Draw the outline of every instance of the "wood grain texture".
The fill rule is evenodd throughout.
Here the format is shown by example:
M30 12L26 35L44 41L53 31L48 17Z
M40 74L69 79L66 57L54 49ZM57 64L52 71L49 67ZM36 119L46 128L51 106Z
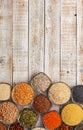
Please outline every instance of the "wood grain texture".
M60 81L60 26L61 10L60 12L61 1L59 0L47 0L45 3L45 73L51 78L53 82L57 82ZM59 109L60 107L56 105L52 105L52 106L51 110L55 109L55 110L59 111Z
M29 80L31 80L31 77L35 74L39 72L43 72L44 70L44 0L29 0ZM37 123L36 126L42 126L42 122L41 117L40 115Z
M82 84L83 86L83 0L77 0L77 84Z
M60 81L60 18L61 14L60 10L61 2L60 0L46 0L45 5L45 73L49 75L51 78L53 82L58 81Z
M28 0L14 0L13 3L13 81L14 83L23 82L27 82L28 80Z
M42 71L46 73L52 80L54 82L62 81L67 83L68 85L73 86L77 84L83 84L83 0L0 0L0 82L6 82L12 84L20 82L26 82L30 81L31 77L35 74ZM36 126L43 126L42 118L40 115L37 123ZM59 111L60 107L57 105L53 104L51 110L55 110ZM21 110L24 108L22 106L18 106L19 110ZM24 106L27 107L32 107L30 106Z
M34 75L36 73L45 71L44 70L44 0L29 0L29 79L31 79L32 75Z
M13 5L13 4L12 0L0 0L0 82L6 82L12 84L12 34L13 36L12 31L13 28L12 27L13 14L12 16L13 13L12 11Z
M77 65L76 60L76 44L77 34L76 29L77 31L76 26L77 28L76 23L76 15L77 5L76 0L71 1L69 0L61 0L61 81L65 82L71 86L75 85L76 83L76 73L77 69L76 66L77 68L76 63Z

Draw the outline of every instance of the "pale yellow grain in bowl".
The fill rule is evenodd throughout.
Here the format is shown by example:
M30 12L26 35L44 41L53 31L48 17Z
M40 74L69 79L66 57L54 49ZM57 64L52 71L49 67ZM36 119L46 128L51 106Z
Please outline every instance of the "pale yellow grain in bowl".
M0 86L0 101L8 100L10 98L11 86L9 84L5 83L1 83Z
M49 99L55 104L61 105L67 103L70 99L71 95L71 91L70 87L66 84L62 82L56 82L58 83L54 83L50 88L48 92Z

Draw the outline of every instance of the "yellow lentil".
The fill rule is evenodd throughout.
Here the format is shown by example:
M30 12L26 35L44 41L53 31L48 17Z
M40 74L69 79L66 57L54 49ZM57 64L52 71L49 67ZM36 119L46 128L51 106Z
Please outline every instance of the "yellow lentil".
M27 105L28 104L33 100L34 96L34 92L30 85L26 83L21 83L19 84L18 84L14 87L12 92L12 96L15 102L19 104L20 105Z
M77 104L72 103L67 105L62 109L62 113L61 114L63 122L68 125L73 126L77 125L78 124L82 121L83 117L83 111L81 107Z

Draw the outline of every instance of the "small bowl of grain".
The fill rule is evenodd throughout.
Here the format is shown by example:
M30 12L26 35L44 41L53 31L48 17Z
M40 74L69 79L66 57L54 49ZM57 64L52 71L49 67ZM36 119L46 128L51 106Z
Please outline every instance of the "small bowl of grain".
M34 94L35 95L33 90L31 86L30 85L30 84L22 82L22 83L17 84L13 87L12 94L12 98L15 103L19 105L24 106L30 104L34 98Z

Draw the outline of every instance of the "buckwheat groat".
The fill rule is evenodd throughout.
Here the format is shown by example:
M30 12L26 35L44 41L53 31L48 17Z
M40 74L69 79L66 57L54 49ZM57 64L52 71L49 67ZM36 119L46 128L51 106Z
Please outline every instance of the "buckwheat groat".
M41 93L46 91L51 84L52 83L50 79L45 73L41 72L39 73L32 78L31 83L31 84L35 91L37 91Z

